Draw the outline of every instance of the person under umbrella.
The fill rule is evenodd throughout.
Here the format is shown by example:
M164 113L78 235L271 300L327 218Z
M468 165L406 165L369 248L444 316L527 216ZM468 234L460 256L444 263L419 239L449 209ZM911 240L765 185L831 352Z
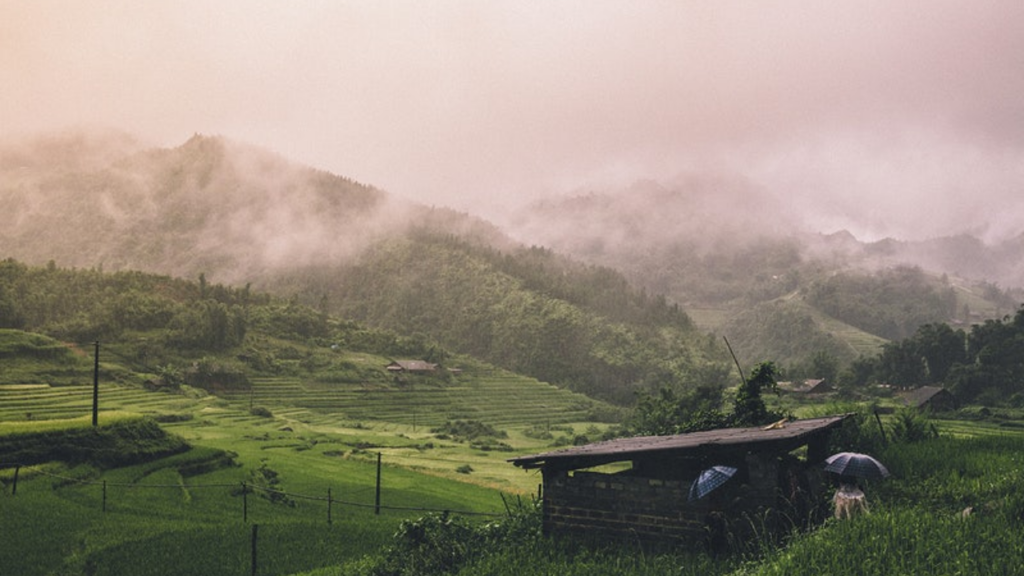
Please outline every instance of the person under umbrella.
M842 452L829 457L826 461L825 470L840 475L840 485L833 498L836 519L850 518L857 514L869 512L865 494L857 484L858 478L869 479L881 479L891 475L886 467L876 459L868 455L848 452Z

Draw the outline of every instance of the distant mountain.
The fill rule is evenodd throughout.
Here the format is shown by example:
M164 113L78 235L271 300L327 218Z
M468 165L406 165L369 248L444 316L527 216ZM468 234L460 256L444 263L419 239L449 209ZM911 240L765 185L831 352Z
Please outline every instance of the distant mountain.
M1024 235L993 247L966 235L919 242L893 240L866 243L843 231L823 235L801 220L800 212L742 177L692 175L667 183L644 181L622 190L600 190L538 203L510 216L505 230L471 215L399 201L380 189L290 161L268 151L220 137L196 135L175 148L146 147L124 133L58 135L0 147L0 255L32 264L112 270L131 269L262 289L399 333L429 337L444 346L541 379L624 403L636 389L727 382L729 365L721 341L701 335L695 325L730 338L747 364L769 358L797 371L824 353L842 363L875 351L888 339L905 337L925 322L973 322L1014 312L1024 293L1006 288L1024 285Z
M0 216L0 244L6 254L33 263L52 259L61 265L115 269L138 269L191 277L204 272L228 283L254 277L270 267L290 266L352 254L354 246L368 243L377 218L394 219L394 207L380 190L320 171L297 165L271 153L216 137L194 136L176 149L144 148L127 138L78 134L61 138L51 138L0 150L0 204L6 208Z
M679 303L705 328L734 334L748 354L773 358L788 363L796 362L821 349L847 360L858 354L872 352L884 339L905 337L924 322L974 322L1013 312L1024 296L1024 235L993 246L967 235L910 242L891 239L864 243L845 230L828 234L814 231L813 223L802 222L799 207L781 205L778 199L746 180L719 176L693 175L668 183L640 182L626 189L594 191L532 204L509 218L509 231L516 238L545 245L585 261L621 270L631 282ZM844 294L845 309L831 294Z
M661 297L634 289L617 271L579 263L543 249L531 249L513 242L492 225L470 215L398 201L379 189L291 162L272 153L223 138L197 135L175 148L147 148L122 135L75 134L0 148L0 255L36 265L142 271L267 290L329 312L439 344L537 378L620 403L632 402L634 391L668 385L724 384L729 376L722 346L698 333L687 314Z

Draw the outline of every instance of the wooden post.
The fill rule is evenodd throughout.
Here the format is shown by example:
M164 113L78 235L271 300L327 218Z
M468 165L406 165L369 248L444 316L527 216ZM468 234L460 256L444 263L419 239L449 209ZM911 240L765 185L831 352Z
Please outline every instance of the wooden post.
M15 496L17 492L17 488L18 480L20 469L20 465L15 467L15 470L13 478L12 491L12 496Z
M378 452L377 463L376 485L375 500L375 514L378 515L380 514L381 499L381 454L382 453Z
M252 576L256 576L258 568L257 559L257 552L258 548L257 544L258 536L258 524L254 524L252 527L251 536L251 572Z
M874 415L880 431L884 445L887 443L887 440L884 428L877 410L875 410Z
M327 498L327 521L328 525L332 525L332 515L331 517L332 499L331 489L332 488L328 487Z
M99 392L98 388L99 384L99 355L100 343L97 339L95 342L94 366L93 381L93 393L92 416L92 427L98 427L98 412Z
M248 494L246 483L242 481L241 486L242 484L243 508L243 523L247 523L248 504L247 503L247 492Z

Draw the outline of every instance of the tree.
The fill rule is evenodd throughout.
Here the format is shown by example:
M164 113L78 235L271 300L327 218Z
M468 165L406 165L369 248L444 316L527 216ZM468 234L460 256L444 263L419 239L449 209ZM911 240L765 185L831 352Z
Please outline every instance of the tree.
M768 410L762 397L762 391L777 391L776 376L777 372L774 362L768 361L761 363L753 369L749 378L741 385L736 394L731 422L735 426L755 426L770 423L780 419L785 415Z
M946 324L935 323L921 326L914 337L917 345L917 352L924 360L930 382L943 382L953 365L966 362L966 335L960 330L955 331Z
M688 395L680 395L668 388L662 388L657 396L646 395L640 398L626 425L627 431L633 435L666 435L692 432L733 426L737 427L756 426L773 422L783 418L784 414L768 410L761 396L764 390L776 391L776 369L773 361L759 364L739 389L734 399L733 412L727 415L705 403L707 391L695 391Z

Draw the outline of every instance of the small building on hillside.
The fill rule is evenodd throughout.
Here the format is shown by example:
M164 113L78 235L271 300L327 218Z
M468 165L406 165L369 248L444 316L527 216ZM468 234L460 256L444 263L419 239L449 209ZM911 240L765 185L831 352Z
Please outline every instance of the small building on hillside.
M942 387L932 386L922 386L903 394L903 401L906 406L923 410L944 411L956 410L957 406L956 400L952 393Z
M783 392L795 394L808 395L828 393L835 390L825 379L806 379L797 381L785 381L777 383L778 388Z
M781 511L801 526L813 515L827 485L822 463L827 458L828 436L848 415L792 421L767 427L729 428L669 436L624 438L509 459L516 467L542 470L543 528L547 534L573 533L662 547L712 545L729 535L739 537L750 528L750 519L770 509ZM736 468L735 475L705 498L690 500L689 489L702 471L716 465ZM806 447L803 459L793 452Z
M421 360L398 360L392 362L385 367L389 372L396 373L432 373L436 371L439 365Z

